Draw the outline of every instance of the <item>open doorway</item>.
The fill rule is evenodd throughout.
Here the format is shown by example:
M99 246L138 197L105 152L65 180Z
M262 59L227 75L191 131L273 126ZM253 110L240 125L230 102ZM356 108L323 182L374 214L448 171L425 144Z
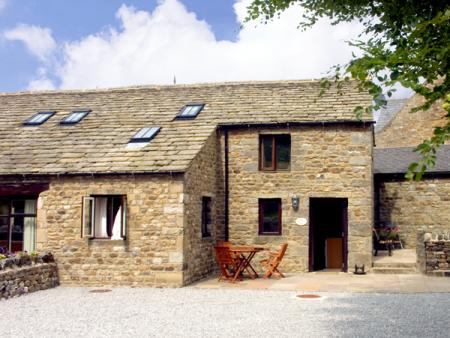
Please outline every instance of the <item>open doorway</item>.
M347 237L348 229L347 212L348 200L345 198L310 198L309 252L309 271L315 271L329 269L338 269L345 272L347 271Z

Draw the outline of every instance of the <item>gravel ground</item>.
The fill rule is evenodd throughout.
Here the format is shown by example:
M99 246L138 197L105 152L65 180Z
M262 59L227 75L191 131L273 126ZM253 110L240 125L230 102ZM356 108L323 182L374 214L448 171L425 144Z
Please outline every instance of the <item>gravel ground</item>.
M298 299L295 292L280 291L192 289L113 288L109 293L90 293L88 288L59 287L55 289L40 292L0 302L0 337L148 337L152 336L167 337L328 337L450 337L450 294L338 294L324 293L320 299Z

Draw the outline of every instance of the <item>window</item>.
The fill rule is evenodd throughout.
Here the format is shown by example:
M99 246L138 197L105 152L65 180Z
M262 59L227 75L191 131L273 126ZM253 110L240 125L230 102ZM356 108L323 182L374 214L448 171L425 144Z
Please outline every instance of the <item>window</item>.
M285 170L289 170L290 167L291 140L290 135L260 135L260 170L269 171Z
M37 203L35 198L14 198L10 199L0 199L0 245L1 251L7 251L11 252L26 251L30 252L35 250L36 207Z
M34 115L24 122L24 125L40 125L47 121L49 118L53 116L56 112L52 111L47 111L49 112L39 112Z
M144 127L146 128L141 128L130 140L130 142L148 142L152 140L160 130L160 127Z
M209 237L211 236L212 214L212 201L211 197L202 197L202 226L201 224L202 237Z
M118 195L112 196L92 196L83 198L82 215L82 237L91 238L109 239L114 240L121 240L126 238L126 196Z
M189 104L183 107L179 113L176 118L183 118L187 119L191 118L191 119L196 117L201 111L204 108L205 104L197 103L192 103L194 104Z
M281 227L282 229L281 221L282 217L281 216L282 212L281 203L281 199L278 198L274 199L259 199L259 235L281 235Z
M90 113L91 110L76 110L78 111L73 111L70 115L64 118L60 121L60 124L76 124L79 122Z

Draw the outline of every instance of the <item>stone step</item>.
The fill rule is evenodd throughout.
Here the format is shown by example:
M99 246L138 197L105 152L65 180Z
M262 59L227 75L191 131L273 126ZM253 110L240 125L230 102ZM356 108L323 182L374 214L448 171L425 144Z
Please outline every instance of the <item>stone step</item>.
M416 267L416 262L390 262L376 261L374 262L373 263L373 267L388 268L411 268L415 269Z
M379 274L414 274L418 273L416 268L415 266L413 267L373 267L372 269L372 273Z

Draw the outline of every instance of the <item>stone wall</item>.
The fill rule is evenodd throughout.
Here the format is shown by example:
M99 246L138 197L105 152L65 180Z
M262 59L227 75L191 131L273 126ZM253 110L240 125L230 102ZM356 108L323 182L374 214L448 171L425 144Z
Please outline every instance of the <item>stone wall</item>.
M428 227L423 227L418 231L417 238L417 253L419 268L422 272L435 276L445 276L450 277L450 229L446 230L437 231Z
M10 268L6 270L0 271L0 300L5 299L24 294L55 287L59 285L57 266L56 263L43 263L34 265Z
M425 178L420 182L391 179L379 183L379 221L384 222L389 221L400 227L400 236L403 241L406 248L416 248L417 231L424 226L436 230L450 230L450 178Z
M444 125L446 121L445 117L446 113L442 107L442 102L435 103L431 108L426 111L419 111L411 114L411 109L424 103L423 97L415 94L397 114L389 124L380 131L376 133L376 141L375 143L378 148L405 147L418 146L423 140L431 137L435 127Z
M37 250L45 249L53 252L59 267L59 275L62 284L89 285L120 285L179 286L183 285L183 177L165 175L155 176L137 175L135 176L96 176L63 177L52 179L48 190L40 194L38 201L37 232ZM82 198L91 194L120 195L127 195L127 240L109 240L81 238Z
M240 244L258 244L268 246L273 250L277 250L282 242L288 242L289 246L283 262L283 271L296 272L308 270L309 221L304 225L297 225L295 221L299 217L309 219L309 198L314 197L335 197L348 198L348 222L349 226L348 249L348 267L352 266L356 263L371 267L372 257L373 193L372 168L372 144L373 136L371 126L360 127L342 126L329 126L305 127L307 126L275 129L246 129L229 131L230 208L229 225L231 241ZM289 133L291 137L291 170L286 172L263 172L258 170L259 154L259 135L271 133ZM282 236L258 236L258 198L282 198ZM300 196L300 207L296 212L291 205L291 198L294 194ZM262 255L255 259L261 259Z
M216 179L217 170L216 165L217 147L219 147L218 140L215 132L208 140L203 148L193 161L185 175L185 193L184 197L185 203L185 215L184 250L185 254L184 261L184 280L185 284L191 283L210 274L216 267L214 247L217 239L217 234L223 233L223 224L222 220L218 215L221 211L223 196L217 193L219 183ZM212 220L211 237L206 237L202 238L201 226L202 220L202 196L212 197Z

